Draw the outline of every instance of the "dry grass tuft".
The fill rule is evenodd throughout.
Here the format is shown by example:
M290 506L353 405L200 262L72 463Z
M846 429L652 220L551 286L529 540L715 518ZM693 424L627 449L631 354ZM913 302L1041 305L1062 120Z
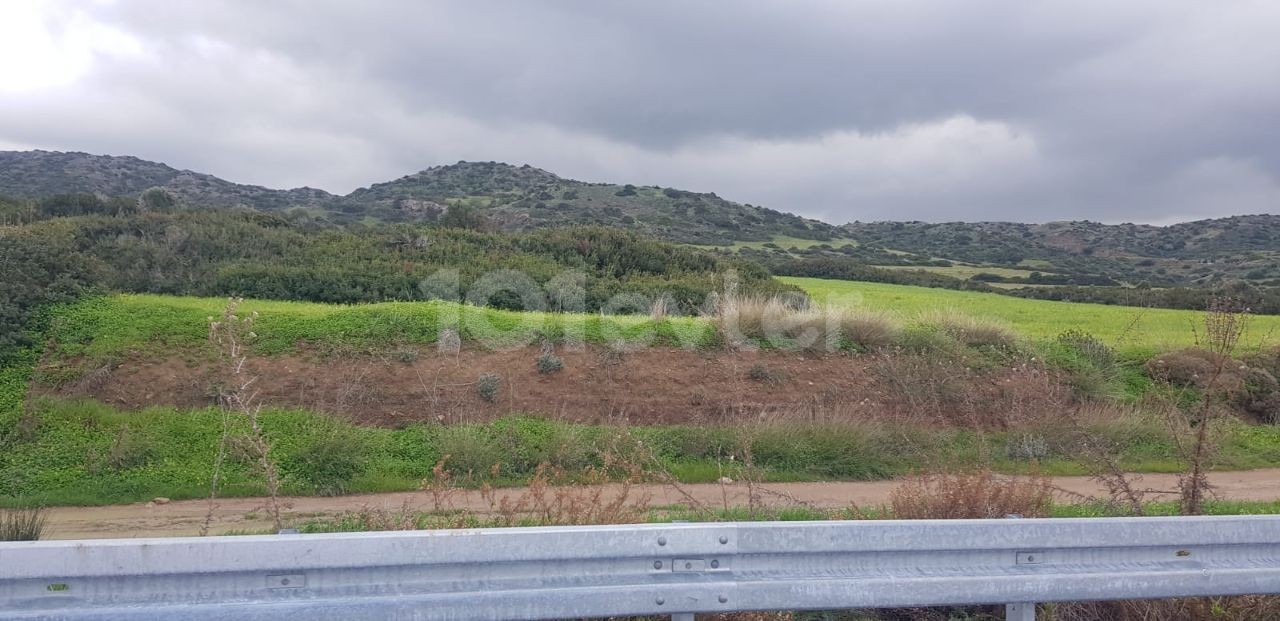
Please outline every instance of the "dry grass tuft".
M970 346L1014 347L1018 342L1018 336L1008 325L993 319L976 317L953 310L928 312L919 317L920 324L935 326L964 344Z
M40 539L44 530L47 516L43 508L37 507L16 509L0 509L0 541L35 541Z
M901 332L901 327L889 315L877 312L835 308L828 311L837 314L839 327L842 337L866 350L876 350L892 345L897 339Z
M663 295L658 297L653 300L650 306L650 320L656 323L666 320L671 314L672 306L672 302L667 296Z
M1052 484L1048 476L1010 477L999 476L988 470L980 470L971 472L924 474L912 477L897 487L891 495L891 506L895 519L959 519L1000 518L1014 514L1026 517L1044 517L1048 515L1052 500Z
M901 329L887 314L837 307L809 306L798 307L793 301L777 297L766 298L738 296L725 298L719 303L716 325L724 341L731 345L742 345L761 340L775 346L814 351L837 351L847 342L865 350L879 349L894 343Z

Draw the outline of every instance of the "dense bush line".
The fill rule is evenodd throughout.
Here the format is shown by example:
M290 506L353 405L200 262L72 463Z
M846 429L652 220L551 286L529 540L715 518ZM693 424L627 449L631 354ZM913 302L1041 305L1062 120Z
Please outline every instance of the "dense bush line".
M1215 289L1177 287L1161 289L1084 286L1038 287L996 290L1003 294L1033 299L1143 307L1200 310L1208 309L1213 300L1225 297L1230 297L1252 313L1272 315L1280 314L1280 289L1255 287L1246 283L1235 283Z
M568 228L509 235L447 226L353 225L345 229L314 228L277 215L245 209L183 210L172 198L161 192L136 199L104 199L85 194L54 197L32 203L8 203L0 215L10 226L0 228L0 260L7 274L0 282L0 353L31 343L31 321L37 309L73 300L92 290L210 296L228 296L341 303L464 298L473 303L509 309L644 312L655 298L665 297L671 310L689 314L703 305L708 294L724 287L723 274L733 269L741 290L769 294L794 289L774 282L760 266L607 228ZM530 287L540 289L533 298L520 292Z

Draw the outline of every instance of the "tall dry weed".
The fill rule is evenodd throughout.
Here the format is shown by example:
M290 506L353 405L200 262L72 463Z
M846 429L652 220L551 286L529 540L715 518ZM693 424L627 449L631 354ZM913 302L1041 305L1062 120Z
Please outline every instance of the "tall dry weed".
M1048 517L1052 501L1053 487L1049 477L1037 475L1027 476L999 476L988 470L912 475L891 493L890 506L896 519L958 519L1001 518L1012 514L1027 517Z
M220 318L209 317L209 341L220 350L222 363L219 392L223 415L223 428L212 471L208 511L200 532L202 536L208 534L212 520L223 466L234 447L250 461L264 478L268 494L267 509L277 530L284 528L282 505L280 498L281 479L278 467L270 456L271 443L261 426L260 416L262 407L258 400L258 392L254 385L258 379L247 370L249 343L257 336L252 329L258 316L256 312L244 317L237 314L242 299L230 298ZM232 416L241 417L248 427L248 432L240 435L233 434Z

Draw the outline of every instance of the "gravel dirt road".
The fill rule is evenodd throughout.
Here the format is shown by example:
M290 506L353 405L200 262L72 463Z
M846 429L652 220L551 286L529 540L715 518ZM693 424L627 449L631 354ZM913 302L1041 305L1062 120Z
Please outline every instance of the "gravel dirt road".
M149 503L95 507L60 507L50 509L45 538L64 539L188 536L197 535L208 511L208 501L194 500L161 504ZM764 501L771 504L798 502L822 508L881 505L887 503L898 481L873 482L778 483L765 485ZM430 511L434 504L429 492L408 492L330 497L293 497L284 499L289 523L365 509L399 509L405 507ZM647 498L649 506L658 507L690 504L685 494L710 507L747 505L748 487L741 483L683 485L679 490L667 485L633 486L631 498ZM1234 500L1280 500L1280 469L1212 473L1210 477L1218 498ZM211 532L216 533L271 530L271 523L264 498L234 498L217 500ZM1086 477L1056 477L1052 480L1066 503L1080 496L1099 496L1105 493L1098 483ZM482 513L491 507L476 490L456 490L449 497L451 507ZM1170 474L1142 474L1138 487L1161 490L1175 490L1178 476ZM515 499L524 491L521 487L497 490L497 496Z

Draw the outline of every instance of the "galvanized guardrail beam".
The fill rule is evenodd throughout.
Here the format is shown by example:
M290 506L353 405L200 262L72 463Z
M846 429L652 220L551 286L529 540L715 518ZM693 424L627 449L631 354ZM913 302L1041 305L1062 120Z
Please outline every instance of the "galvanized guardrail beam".
M171 619L546 619L693 613L1007 603L1012 619L1034 619L1034 602L1280 593L1280 517L1242 517L725 523L526 528L305 535L0 543L0 619L136 620Z

